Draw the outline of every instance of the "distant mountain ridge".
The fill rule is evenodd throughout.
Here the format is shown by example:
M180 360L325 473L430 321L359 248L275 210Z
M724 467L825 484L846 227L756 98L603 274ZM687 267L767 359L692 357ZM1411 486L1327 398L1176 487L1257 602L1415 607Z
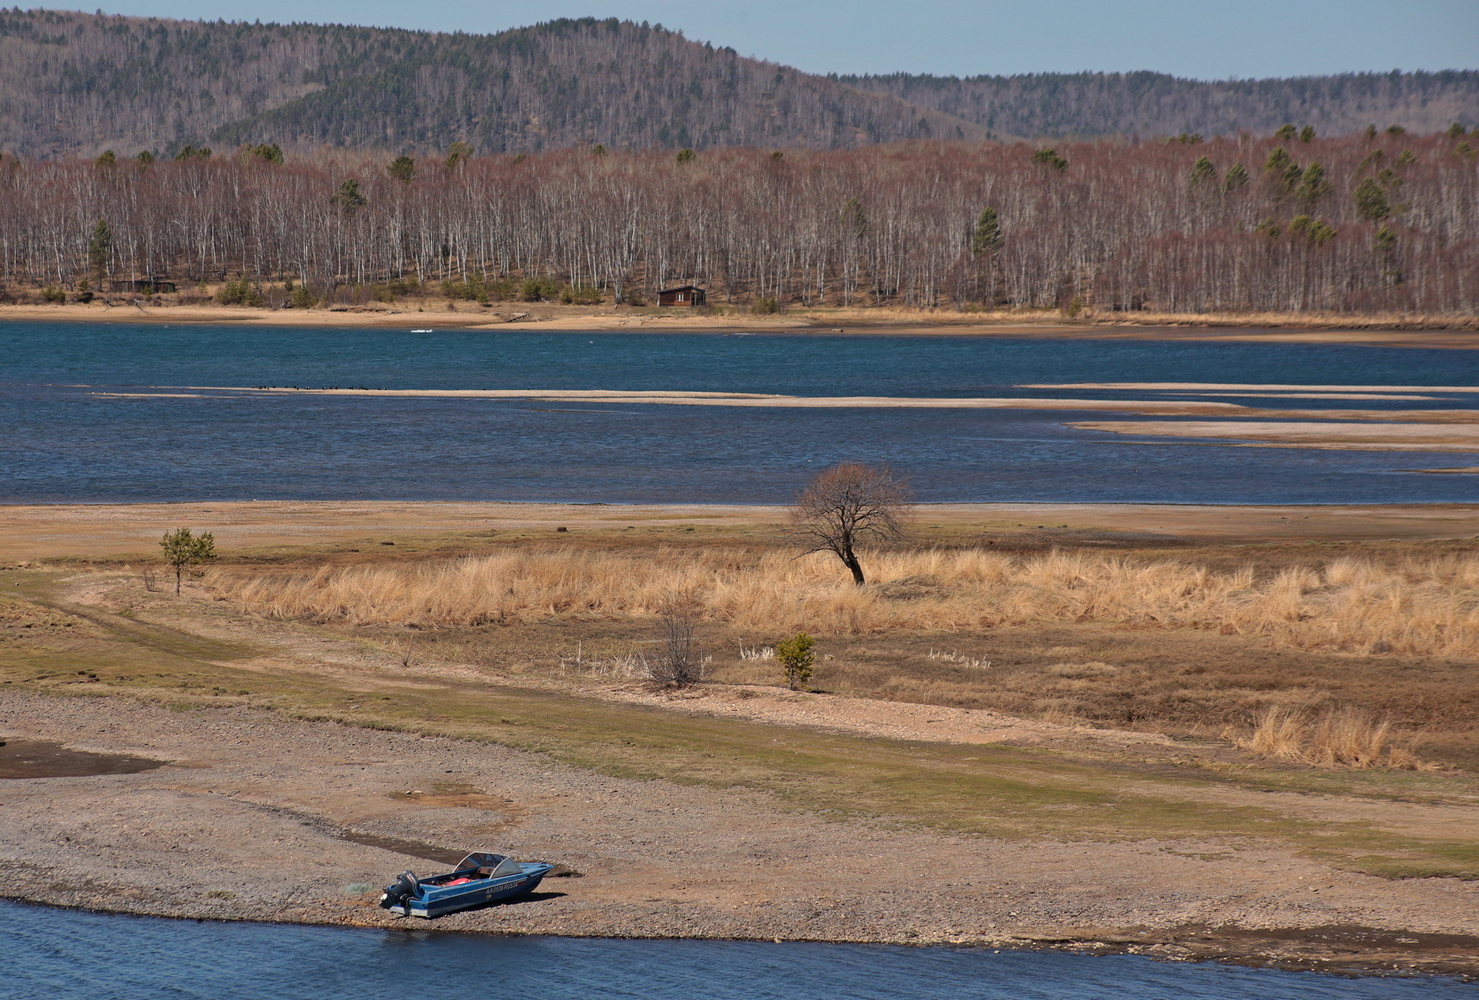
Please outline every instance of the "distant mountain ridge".
M902 74L828 77L858 89L893 95L917 106L940 110L1001 132L1032 136L1169 135L1199 133L1208 136L1246 131L1264 135L1286 123L1309 124L1322 134L1346 134L1374 125L1383 129L1394 124L1415 132L1438 132L1456 121L1471 127L1479 122L1479 70L1454 70L1438 72L1351 73L1320 77L1202 82L1152 72L953 77Z
M1367 75L1202 84L1159 74L1042 74L1014 77L818 76L688 40L679 32L612 19L564 19L486 36L330 25L197 22L52 11L0 11L0 149L36 157L172 151L187 143L325 145L427 152L463 140L481 152L526 152L581 145L645 148L777 147L836 148L919 139L981 140L998 137L1264 131L1291 120L1328 133L1395 124L1430 132L1454 122L1479 123L1479 72Z
M615 20L560 20L488 36L326 25L191 22L50 11L0 12L0 148L32 156L92 155L107 147L127 155L142 149L168 151L188 142L322 144L429 152L463 140L483 152L527 152L586 143L636 148L739 146L834 148L921 138L987 139L987 129L952 116L683 38L681 33Z
M512 152L585 144L637 147L791 146L836 148L927 137L986 138L987 129L938 111L919 108L891 96L855 90L818 77L686 40L680 34L619 21L555 21L493 35L437 35L415 39L395 62L373 72L332 82L320 91L216 131L213 137L230 142L273 140L354 146L407 144L419 148L440 148L460 137L482 150Z

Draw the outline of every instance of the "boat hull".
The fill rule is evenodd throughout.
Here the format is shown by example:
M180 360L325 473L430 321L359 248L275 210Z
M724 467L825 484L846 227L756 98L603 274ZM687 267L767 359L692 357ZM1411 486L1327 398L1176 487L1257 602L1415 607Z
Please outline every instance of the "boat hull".
M416 892L394 901L382 896L382 906L398 915L431 919L449 913L523 896L535 890L553 866L541 863L521 864L522 874L476 879L477 869L461 870L417 883ZM440 881L464 881L459 885L438 885Z

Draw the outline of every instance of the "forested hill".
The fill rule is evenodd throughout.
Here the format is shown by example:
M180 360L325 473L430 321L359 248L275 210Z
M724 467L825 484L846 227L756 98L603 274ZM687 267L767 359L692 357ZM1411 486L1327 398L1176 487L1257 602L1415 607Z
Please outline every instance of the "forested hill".
M1346 134L1374 125L1383 129L1395 124L1416 132L1436 132L1456 122L1471 126L1479 122L1479 70L1433 72L1352 73L1320 77L1202 82L1152 72L1051 74L957 78L906 74L829 77L854 88L896 96L915 105L946 112L998 132L1028 136L1174 135L1196 132L1208 136L1247 131L1264 135L1287 123L1310 124L1321 134Z
M174 151L185 144L333 145L413 152L443 150L459 139L481 152L526 151L596 144L630 149L733 146L840 148L903 140L1201 132L1208 136L1246 129L1265 133L1289 121L1329 134L1397 124L1417 132L1479 122L1479 72L1371 75L1204 84L1151 73L952 78L920 76L820 77L688 40L679 32L612 19L560 20L490 36L327 25L193 22L36 10L0 10L0 149L35 157Z
M611 19L562 20L493 35L448 34L344 26L189 22L48 11L0 11L0 149L34 156L91 155L109 148L126 155L145 149L168 152L186 142L318 144L414 151L443 149L460 139L482 152L527 151L590 144L637 148L739 146L834 148L918 138L986 138L986 129L948 115L686 39L680 33Z

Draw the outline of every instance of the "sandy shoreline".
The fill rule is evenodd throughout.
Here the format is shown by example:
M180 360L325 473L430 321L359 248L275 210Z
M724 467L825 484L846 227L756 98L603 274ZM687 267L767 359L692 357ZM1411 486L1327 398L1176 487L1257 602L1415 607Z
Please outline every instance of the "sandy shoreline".
M404 867L424 873L439 866L406 853L487 848L564 863L584 876L548 880L529 901L414 923L415 930L623 937L677 937L1075 948L1313 968L1479 974L1479 883L1442 879L1392 881L1336 871L1277 846L1197 842L1026 842L993 840L789 811L771 798L743 791L604 777L504 747L290 720L243 708L177 711L111 698L102 712L90 698L53 698L0 692L0 726L7 737L52 740L86 751L139 754L167 764L141 773L31 779L0 784L0 895L17 900L132 914L367 927L408 926L374 905L378 889Z
M748 314L702 315L625 307L567 307L547 304L503 303L483 308L471 303L456 307L414 308L410 305L299 310L270 310L210 305L145 305L141 302L0 306L0 320L322 327L369 327L412 330L423 329L672 333L755 333L864 336L1009 336L1290 343L1319 343L1454 349L1479 349L1479 318L1468 316L1436 317L1275 314L1198 316L1193 314L1110 314L1068 321L1055 312L971 314L909 309L798 309L771 317Z
M184 501L163 503L45 504L0 505L0 561L76 558L157 558L160 534L181 526L213 531L220 550L301 545L476 531L552 532L556 529L607 531L628 527L702 526L712 528L785 524L788 509L782 506L675 504L555 504L454 501ZM1043 503L921 504L918 520L927 525L1005 531L1042 524L1143 536L1147 542L1175 538L1207 542L1469 538L1479 535L1479 504L1224 506L1216 505Z

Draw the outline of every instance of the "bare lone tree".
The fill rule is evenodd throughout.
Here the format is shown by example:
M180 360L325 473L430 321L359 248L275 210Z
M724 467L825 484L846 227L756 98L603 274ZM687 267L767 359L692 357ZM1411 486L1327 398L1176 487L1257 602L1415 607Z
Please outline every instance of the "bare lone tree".
M867 581L855 551L858 545L870 541L884 542L901 538L913 504L913 495L908 483L898 478L887 468L877 468L855 463L841 463L819 474L797 497L791 516L793 532L812 545L806 552L829 551L835 554L852 573L855 584L862 585Z

